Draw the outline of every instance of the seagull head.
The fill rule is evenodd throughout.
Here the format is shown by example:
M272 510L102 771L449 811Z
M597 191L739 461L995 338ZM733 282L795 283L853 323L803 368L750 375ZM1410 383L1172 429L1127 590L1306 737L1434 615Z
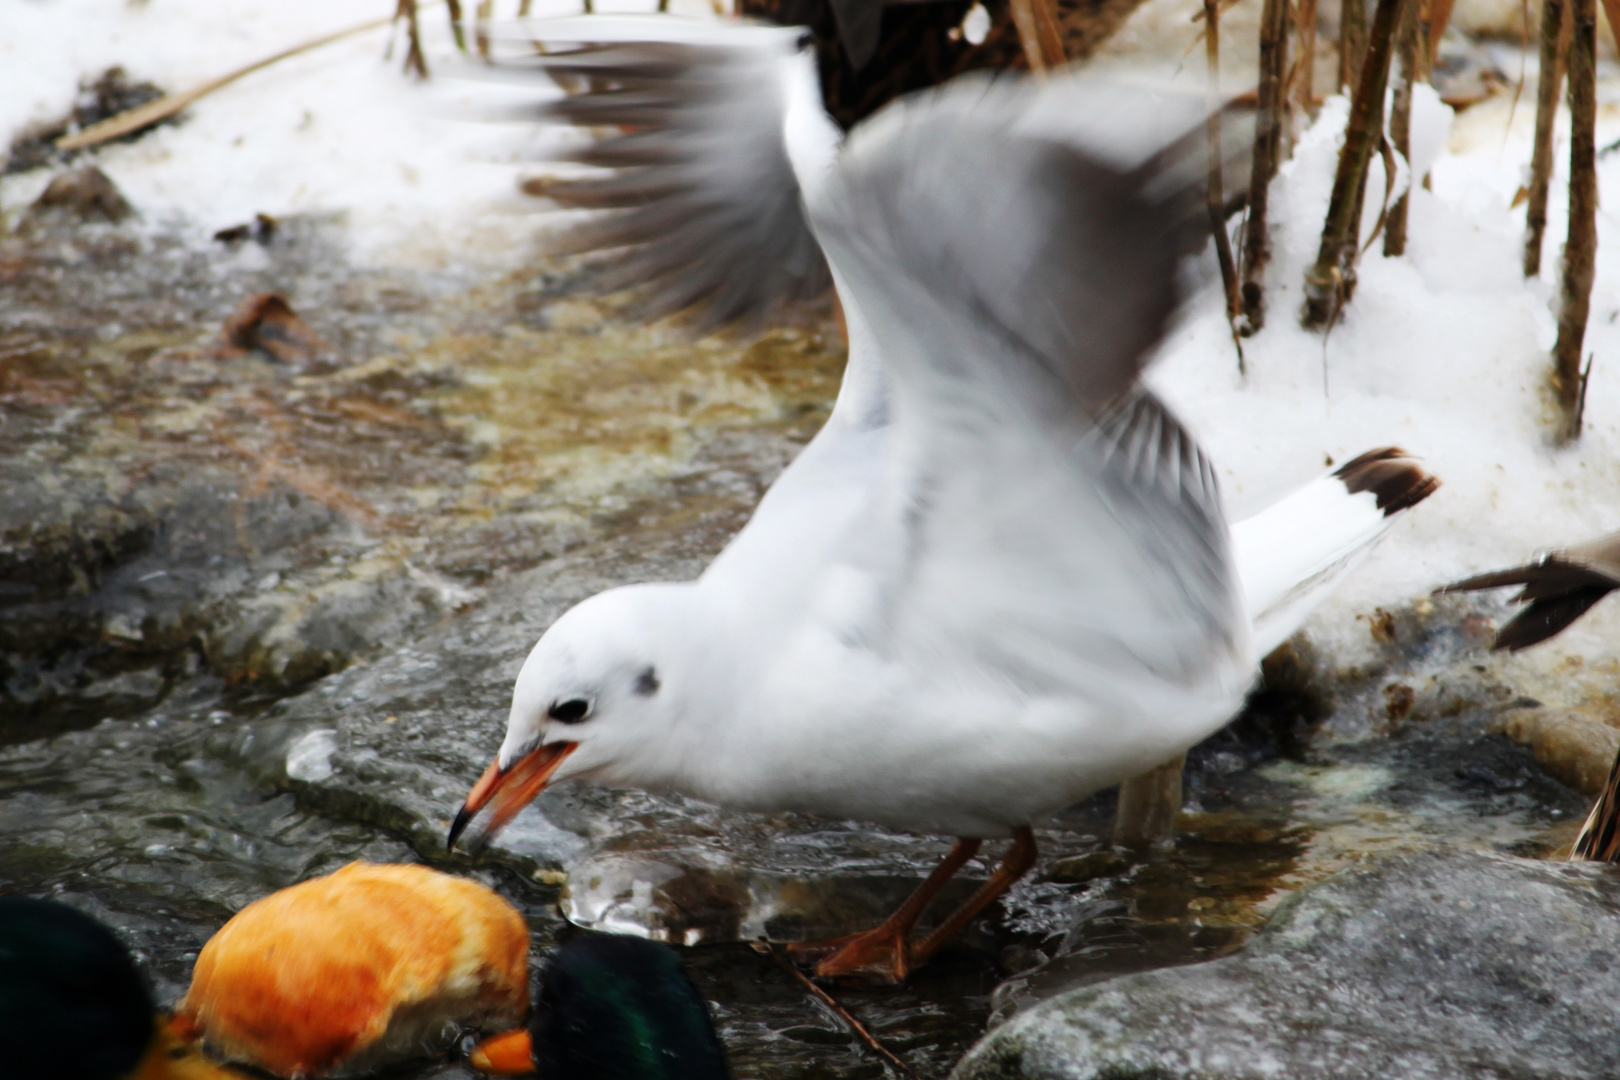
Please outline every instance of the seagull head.
M671 714L660 642L672 640L666 630L684 606L688 586L660 584L627 586L601 593L571 608L546 631L525 661L515 685L505 738L496 758L469 793L451 825L447 843L453 849L459 836L486 805L492 810L483 837L491 837L552 782L584 776L646 784L644 757L658 754L659 733L668 729Z

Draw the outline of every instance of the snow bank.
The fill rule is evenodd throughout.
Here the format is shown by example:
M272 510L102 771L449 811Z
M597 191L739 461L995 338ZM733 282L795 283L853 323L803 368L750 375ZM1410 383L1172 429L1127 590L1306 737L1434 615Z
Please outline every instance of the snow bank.
M1542 280L1525 283L1518 274L1524 211L1510 207L1528 162L1533 106L1528 94L1510 125L1506 98L1485 103L1457 118L1430 96L1418 117L1418 176L1430 172L1431 185L1413 192L1408 256L1385 260L1376 244L1361 263L1358 294L1328 338L1298 328L1302 276L1315 251L1347 106L1330 101L1273 188L1275 255L1268 274L1269 325L1245 345L1250 375L1241 380L1213 287L1173 338L1152 378L1199 432L1223 469L1229 497L1238 516L1365 448L1394 442L1423 457L1447 486L1405 522L1312 624L1318 637L1349 658L1368 637L1355 615L1407 600L1469 572L1522 559L1536 548L1620 528L1620 235L1612 214L1603 211L1588 350L1596 354L1583 441L1571 450L1552 448L1545 384L1565 202L1555 187ZM436 79L421 85L400 74L400 46L385 60L389 29L373 30L258 72L194 105L184 123L100 152L96 159L154 225L192 230L199 240L256 212L346 215L357 261L406 266L511 263L543 220L515 191L515 181L546 135L523 126L466 123L467 112L511 98L511 88L445 75L458 66L439 7L422 15ZM287 0L271 5L243 0L38 0L10 4L0 31L0 137L66 112L81 80L120 63L134 76L178 91L303 40L389 13L394 0ZM1558 649L1607 653L1620 627L1620 603L1611 603L1575 629ZM0 203L14 211L48 179L41 171L0 182ZM1620 155L1600 164L1604 204L1620 207ZM1600 142L1620 137L1620 116L1607 104L1599 115ZM539 0L536 13L562 13L573 5ZM624 0L613 8L649 10L654 0ZM707 11L707 0L685 0L677 9ZM1202 81L1200 66L1189 61L1181 77ZM516 1L502 0L497 15L513 15ZM1376 164L1369 190L1383 190Z
M1275 254L1267 275L1268 325L1244 345L1249 375L1240 379L1217 291L1210 290L1151 377L1194 427L1220 465L1234 516L1240 517L1334 463L1381 444L1397 444L1420 456L1446 486L1404 521L1313 621L1311 631L1348 661L1370 638L1356 615L1400 603L1474 571L1521 561L1535 550L1620 528L1620 235L1612 214L1600 210L1598 267L1586 347L1595 357L1581 442L1562 450L1550 443L1552 408L1545 386L1556 329L1554 304L1567 201L1567 117L1540 280L1525 282L1520 273L1524 212L1510 205L1527 172L1534 111L1521 105L1510 126L1508 100L1487 102L1457 119L1431 93L1419 105L1413 153L1419 180L1432 160L1431 187L1413 190L1407 256L1385 259L1379 239L1362 258L1356 294L1327 338L1298 326L1304 270L1314 260L1348 107L1344 98L1330 100L1272 189ZM1549 651L1548 662L1566 652L1611 653L1620 614L1600 610ZM1599 164L1604 205L1620 205L1620 158ZM1606 105L1599 118L1599 145L1620 134L1620 118ZM1369 181L1366 236L1384 185L1377 164Z
M214 230L251 219L255 213L345 215L357 261L397 266L502 265L520 256L539 221L516 188L517 163L536 156L547 135L515 125L466 122L476 112L534 96L478 77L477 66L455 51L442 5L424 3L420 21L434 78L422 84L403 74L404 34L389 47L391 27L376 28L272 65L204 98L186 111L182 125L157 129L135 143L106 147L95 158L153 226L190 228L202 243ZM392 14L393 0L282 0L273 4L232 0L24 0L9 4L0 26L0 136L5 142L32 123L58 119L70 109L81 81L119 64L136 80L150 80L169 92L181 91L305 41ZM38 172L0 182L0 205L12 211L29 202L49 178ZM573 13L579 6L566 0L535 0L535 14ZM651 10L656 0L609 0L598 9ZM517 0L501 0L496 16L515 16ZM688 0L675 8L708 11L708 0Z

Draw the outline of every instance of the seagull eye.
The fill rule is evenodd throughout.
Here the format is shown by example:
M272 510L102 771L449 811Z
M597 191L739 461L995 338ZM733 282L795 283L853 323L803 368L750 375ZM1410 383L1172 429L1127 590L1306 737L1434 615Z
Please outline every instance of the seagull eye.
M589 716L592 710L592 703L590 699L584 698L571 698L555 702L548 711L550 718L565 724L571 724L581 722Z

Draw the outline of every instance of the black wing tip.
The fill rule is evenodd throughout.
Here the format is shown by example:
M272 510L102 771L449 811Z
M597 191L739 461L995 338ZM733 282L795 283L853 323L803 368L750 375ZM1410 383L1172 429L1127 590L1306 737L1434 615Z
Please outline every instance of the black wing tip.
M1439 478L1423 469L1412 456L1399 447L1388 446L1370 450L1354 458L1332 474L1343 482L1351 495L1369 491L1375 495L1377 507L1388 517L1417 505L1434 493L1441 485Z
M1528 605L1497 633L1491 651L1518 652L1554 637L1620 585L1582 567L1549 558L1535 563L1477 575L1439 587L1432 592L1439 595L1506 587L1524 587L1512 600Z
M1578 589L1567 594L1535 600L1499 632L1492 646L1492 651L1518 652L1554 637L1569 626L1614 589L1614 585L1600 586L1594 585Z
M1505 587L1528 585L1539 564L1526 564L1521 566L1479 574L1435 588L1431 595L1443 595Z

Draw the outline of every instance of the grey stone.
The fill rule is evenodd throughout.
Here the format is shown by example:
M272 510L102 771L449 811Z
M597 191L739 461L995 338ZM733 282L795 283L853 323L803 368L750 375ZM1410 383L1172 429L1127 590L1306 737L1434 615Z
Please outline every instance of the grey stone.
M94 166L86 166L54 177L43 192L30 207L24 225L29 226L56 220L119 223L130 217L135 211L115 185L100 169Z
M1620 989L1620 875L1607 866L1530 861L1486 853L1430 851L1398 855L1346 872L1293 895L1240 953L1209 963L1122 977L1052 998L1012 1019L982 1040L951 1075L957 1080L1124 1078L1223 1080L1382 1077L1550 1078L1620 1076L1620 1043L1613 1030Z

